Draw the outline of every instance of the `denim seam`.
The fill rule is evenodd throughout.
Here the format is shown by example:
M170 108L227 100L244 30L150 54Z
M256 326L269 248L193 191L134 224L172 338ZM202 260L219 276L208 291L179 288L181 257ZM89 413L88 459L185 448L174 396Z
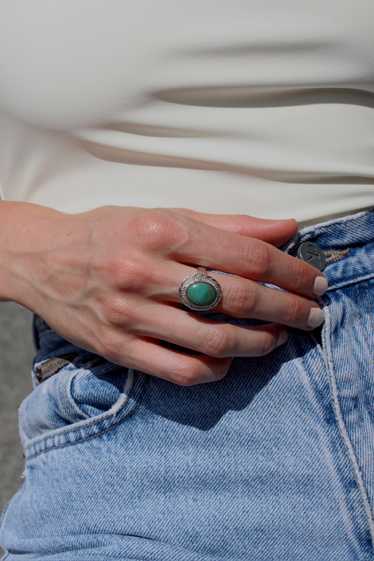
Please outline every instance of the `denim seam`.
M83 442L86 442L95 438L100 437L104 434L109 432L118 425L132 413L137 404L136 402L131 409L127 411L127 414L123 417L119 418L108 426L95 433L87 434L83 436L72 442L66 441L60 444L56 444L48 445L45 449L36 451L27 456L27 461L32 460L40 456L48 453L54 450L60 450L67 447L76 445Z
M327 365L330 376L332 401L338 428L342 440L345 445L348 452L348 456L351 462L360 495L363 503L364 509L367 519L370 534L373 545L374 543L374 522L366 488L362 476L355 452L347 431L341 409L339 399L332 353L330 336L326 335L325 339L326 347L326 353ZM329 310L327 307L325 311L326 317L326 323L329 327L331 323L331 315Z
M57 429L53 429L46 434L36 437L26 444L26 449L32 450L34 446L39 444L49 439L52 439L56 436L62 435L62 436L74 433L86 428L90 429L95 425L102 422L113 420L115 415L113 417L113 405L110 409L99 415L78 421L65 427L62 427ZM116 401L121 401L121 405L126 405L127 399L124 403L122 396ZM128 383L129 377L127 377L123 390L124 391ZM133 382L127 390L130 393L133 387ZM72 378L74 378L76 372L73 372ZM129 394L127 394L126 398L130 398ZM133 371L132 373L132 381L133 379ZM124 412L126 409L124 406Z
M80 368L73 372L73 376L70 376L64 393L67 398L70 405L76 413L82 417L82 419L87 419L92 418L88 414L81 410L75 401L73 397L72 390L72 386L75 381L78 381L79 377L82 377L85 372L85 368ZM94 375L91 371L86 377L93 377ZM108 411L105 412L108 413Z
M58 449L73 445L101 435L111 430L118 424L129 416L137 406L145 384L145 374L140 371L140 375L132 384L131 388L126 390L129 392L126 396L122 394L113 406L107 411L99 416L79 421L72 426L63 427L52 431L48 434L43 435L34 439L25 446L26 459L30 460L53 449ZM63 437L67 434L67 439L60 444L48 443L49 438L53 440L59 436ZM95 432L89 432L102 424L106 425ZM130 402L131 395L134 400L130 407L126 407ZM67 440L71 435L75 435L75 440ZM124 385L125 389L128 382L128 377ZM134 371L130 367L128 371Z
M347 286L368 280L374 278L374 272L367 274L360 277L357 277L350 280L344 281L340 283L334 284L329 287L326 292L326 293L333 290Z
M341 504L341 496L337 493L342 493L339 473L337 473L338 469L334 460L334 441L329 434L328 422L326 420L327 430L322 424L317 426L321 439L326 438L329 444L323 446L325 463L329 467L329 471L333 479L339 479L339 490L333 485L334 492L338 503ZM304 385L307 390L311 392L310 403L318 411L318 415L324 416L327 407L321 401L312 379L305 373L306 367L304 363L300 369L300 374L304 379ZM342 522L348 538L352 543L350 544L355 553L354 559L359 559L362 561L360 556L361 548L359 537L352 535L351 526L355 524L350 520L349 525L346 524L344 514L342 514ZM313 332L307 332L305 337L310 337L316 346L317 351L325 367L324 372L328 371L326 363L326 355L322 346ZM325 322L321 328L328 331L329 327ZM349 502L349 498L343 493L344 499L344 503ZM349 505L344 504L345 511L349 511ZM327 383L331 392L329 381L327 379ZM342 453L340 448L339 453ZM345 454L345 450L342 452Z
M315 233L319 234L324 232L330 225L339 224L358 220L367 214L374 211L374 206L359 212L345 216L343 216L322 222L318 224L313 224L302 228L297 232L302 236L312 233L314 235Z
M313 224L299 229L295 234L284 246L284 251L289 252L295 248L299 244L314 238L324 233L331 225L340 224L346 222L350 222L354 223L356 220L360 220L364 216L374 211L374 206L363 211L334 219L329 220L318 224Z

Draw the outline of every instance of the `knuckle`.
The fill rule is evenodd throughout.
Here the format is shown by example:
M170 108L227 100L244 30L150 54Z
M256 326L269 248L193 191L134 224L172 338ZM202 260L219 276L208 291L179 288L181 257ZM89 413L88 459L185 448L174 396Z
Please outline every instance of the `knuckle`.
M120 277L124 276L127 280L131 281L134 279L139 279L143 273L144 269L144 265L142 261L138 258L133 255L129 255L125 257L118 261L118 272Z
M261 277L267 275L270 269L271 262L271 258L269 249L265 243L260 243L259 241L249 242L251 243L246 244L244 252L244 259L246 263L248 263L252 274L256 277Z
M133 220L132 225L136 235L141 244L148 249L167 249L180 241L181 237L184 233L184 229L182 225L178 220L175 214L170 209L151 209L138 214Z
M300 259L293 258L289 265L289 275L292 280L293 289L297 292L301 292L305 287L307 283L307 276L308 278L306 267L304 263Z
M104 301L103 306L104 315L107 321L112 325L120 325L123 327L133 325L137 318L135 313L136 309L125 297L121 295L121 297L116 297L112 296L108 298Z
M210 328L205 336L203 340L202 347L202 352L210 356L218 357L222 357L227 356L232 348L232 338L229 331L221 327L219 328Z
M117 261L116 265L112 267L114 280L116 284L127 290L137 290L146 283L149 277L148 268L140 258L133 255L128 255L122 258Z
M247 317L256 309L258 298L258 289L255 283L249 283L249 282L244 285L241 283L231 289L229 288L227 292L227 300L230 304L230 306L233 310L233 312Z
M191 386L206 382L206 372L203 365L195 361L191 362L187 360L180 364L177 370L174 370L173 374L173 378L176 384L180 386Z
M288 304L286 309L284 318L287 323L298 323L305 319L305 306L301 299L295 297L291 297Z

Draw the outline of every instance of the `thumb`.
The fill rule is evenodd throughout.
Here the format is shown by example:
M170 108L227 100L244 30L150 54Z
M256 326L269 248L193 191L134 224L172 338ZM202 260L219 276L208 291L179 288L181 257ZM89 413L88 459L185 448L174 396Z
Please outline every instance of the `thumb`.
M186 215L190 218L218 228L245 236L257 238L274 245L279 246L283 244L293 236L295 235L298 229L298 223L294 218L280 219L269 219L254 217L250 215L242 214L223 214L202 212L187 208L178 208L171 209Z

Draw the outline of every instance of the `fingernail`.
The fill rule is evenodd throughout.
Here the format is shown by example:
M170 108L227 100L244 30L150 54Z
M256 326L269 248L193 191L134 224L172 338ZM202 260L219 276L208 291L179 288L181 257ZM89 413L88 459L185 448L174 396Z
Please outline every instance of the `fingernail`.
M317 296L320 296L325 293L328 287L328 281L326 277L324 276L319 276L315 278L315 279L313 288L314 292Z
M287 341L288 337L288 333L285 329L284 331L281 331L278 337L277 342L277 346L281 345Z
M312 308L310 311L308 318L308 326L314 328L318 326L324 322L325 318L324 312L322 309L318 308Z

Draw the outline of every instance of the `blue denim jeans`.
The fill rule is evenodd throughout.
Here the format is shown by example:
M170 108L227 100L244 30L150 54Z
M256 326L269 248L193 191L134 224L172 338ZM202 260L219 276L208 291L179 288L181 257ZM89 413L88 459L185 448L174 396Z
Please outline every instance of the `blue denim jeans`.
M301 229L282 249L294 256L301 241L316 242L329 258L324 271L329 280L329 290L319 299L326 312L326 323L312 332L289 328L290 335L287 343L263 357L236 357L226 377L220 381L182 387L142 372L117 365L66 341L35 314L33 323L36 351L31 370L33 389L19 407L19 433L25 457L25 468L21 485L2 513L0 540L9 561L373 561L374 438L374 208ZM220 319L240 324L254 322L215 314Z

